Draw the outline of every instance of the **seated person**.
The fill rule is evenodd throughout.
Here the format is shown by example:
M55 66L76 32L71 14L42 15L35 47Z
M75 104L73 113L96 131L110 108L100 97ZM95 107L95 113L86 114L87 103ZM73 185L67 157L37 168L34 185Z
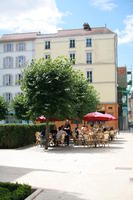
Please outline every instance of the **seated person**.
M72 136L71 126L68 119L67 119L64 126L64 130L66 133L66 135L65 140L68 146L69 146L69 137Z
M52 134L54 145L56 144L56 140L57 130L56 124L50 132Z
M45 144L46 140L45 133L45 129L43 129L40 133L41 139L42 137L42 144Z
M111 142L114 138L114 134L115 136L113 127L110 127L110 132L109 130L110 133L109 134Z
M83 130L83 134L89 134L89 129L87 125L86 125Z
M75 130L75 136L78 140L79 132L78 127L76 127Z
M56 139L57 143L58 146L58 141L61 140L63 135L64 135L65 137L66 133L63 129L64 129L64 126L60 126L62 127L59 127L59 129L56 135ZM62 140L62 142L63 142L63 141Z

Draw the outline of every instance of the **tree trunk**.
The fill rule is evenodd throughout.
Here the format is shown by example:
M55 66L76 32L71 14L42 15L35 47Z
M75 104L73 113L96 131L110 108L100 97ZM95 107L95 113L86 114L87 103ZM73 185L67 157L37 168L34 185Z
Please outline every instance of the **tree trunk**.
M47 150L48 149L49 139L49 122L47 118L46 123L46 135L45 133L46 138L45 149Z

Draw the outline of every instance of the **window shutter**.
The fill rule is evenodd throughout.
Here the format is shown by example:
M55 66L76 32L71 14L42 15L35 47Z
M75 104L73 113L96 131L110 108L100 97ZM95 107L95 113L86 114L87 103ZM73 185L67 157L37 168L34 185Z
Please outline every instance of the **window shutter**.
M12 93L10 93L10 103L13 97Z
M18 74L16 74L15 77L15 84L18 85Z
M24 67L26 63L26 57L24 55Z
M7 47L5 43L3 46L3 51L6 52L7 50L7 48L5 47Z
M20 50L18 48L18 42L16 45L16 51Z
M16 57L16 69L18 66L18 57Z
M11 57L11 66L13 69L13 57Z
M10 84L12 87L13 83L13 75L10 74Z
M5 86L5 75L3 75L3 86Z
M11 51L15 50L13 48L13 44L11 44Z
M6 58L3 58L3 68L6 68Z

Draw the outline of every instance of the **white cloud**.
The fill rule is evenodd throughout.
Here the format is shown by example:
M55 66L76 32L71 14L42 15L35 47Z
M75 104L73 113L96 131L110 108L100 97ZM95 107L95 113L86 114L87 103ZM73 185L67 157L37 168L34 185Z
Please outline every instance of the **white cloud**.
M102 10L108 11L112 10L116 7L118 6L114 3L114 0L91 0L92 6L93 4L96 8L97 7Z
M114 32L117 32L118 36L118 43L121 44L132 42L133 42L133 15L128 15L124 21L125 27L125 29L121 31L118 29Z
M20 0L22 1L14 0L3 0L5 1L0 1L0 31L15 32L41 31L42 33L56 32L61 21L63 15L58 9L56 5L56 1L54 0Z

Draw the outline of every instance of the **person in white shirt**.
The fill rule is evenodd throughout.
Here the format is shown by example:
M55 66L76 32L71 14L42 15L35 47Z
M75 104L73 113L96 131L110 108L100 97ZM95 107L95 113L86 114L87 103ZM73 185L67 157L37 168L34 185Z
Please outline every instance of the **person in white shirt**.
M59 129L56 135L57 142L59 140L63 134L66 135L66 132L62 129L64 129L64 126L60 126L62 127L59 127Z

